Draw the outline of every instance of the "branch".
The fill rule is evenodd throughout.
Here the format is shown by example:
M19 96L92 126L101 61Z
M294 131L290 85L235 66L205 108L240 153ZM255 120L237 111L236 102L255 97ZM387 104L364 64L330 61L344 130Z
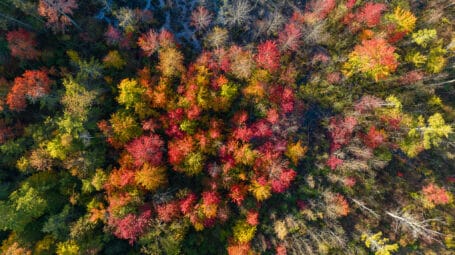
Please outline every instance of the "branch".
M377 218L380 218L380 215L371 209L365 206L366 205L362 202L352 198L349 198L362 209L363 209L372 214Z
M394 213L387 211L386 214L396 220L401 226L403 228L409 229L412 233L415 238L426 238L440 242L435 237L445 235L440 232L430 229L428 223L436 221L444 223L444 222L437 218L433 219L429 219L421 221L414 218L413 215L405 213L406 212L400 213Z

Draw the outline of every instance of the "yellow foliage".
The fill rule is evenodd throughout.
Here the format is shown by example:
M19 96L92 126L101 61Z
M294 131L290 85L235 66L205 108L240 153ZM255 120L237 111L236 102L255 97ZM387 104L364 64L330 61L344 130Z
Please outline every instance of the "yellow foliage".
M387 19L394 23L398 26L399 31L407 32L411 32L414 29L417 18L412 14L412 12L405 10L398 6L398 7L395 8L394 12L386 16Z
M279 239L284 240L284 239L287 235L288 234L288 230L284 221L276 221L274 224L274 230L276 234Z
M378 232L378 233L371 235L363 234L361 238L365 243L366 247L371 249L375 254L376 255L391 255L393 251L394 252L397 251L399 247L398 244L388 244L386 243L390 240L386 238L382 238L382 232Z
M235 240L239 243L246 243L253 239L256 231L256 226L253 226L242 220L239 220L235 225L233 229L233 235Z
M103 62L106 67L111 67L116 69L120 69L125 66L126 62L121 56L119 52L116 50L112 50L114 51L109 51L109 53L104 57Z
M140 170L135 173L135 181L146 189L149 190L153 191L167 183L166 170L164 167L158 167L149 165L151 164L145 163Z
M290 158L294 165L297 165L298 161L303 158L307 151L307 147L306 146L302 147L301 142L302 141L299 141L294 144L289 144L286 151L285 155Z
M67 241L65 242L61 242L57 244L57 249L56 254L59 255L78 255L79 253L79 246L73 241Z
M256 151L252 150L251 149L249 144L245 144L243 145L235 151L234 156L236 163L240 163L246 165L251 165L254 163L254 159L255 159L257 155Z
M261 82L257 81L251 81L248 86L243 89L243 94L246 96L256 97L260 99L264 97L265 96L265 92L264 87L263 87Z
M258 182L254 180L251 185L249 189L252 193L255 198L259 201L261 201L265 200L271 196L271 188L269 184L262 185Z
M117 101L121 104L125 105L126 109L133 107L134 107L137 102L141 101L142 95L145 93L146 89L138 84L138 82L134 79L123 79L118 86L120 92L118 98L117 96Z
M184 71L183 60L183 55L176 49L172 47L166 47L168 48L164 48L159 51L159 63L158 67L161 71L164 76L169 77L176 75Z

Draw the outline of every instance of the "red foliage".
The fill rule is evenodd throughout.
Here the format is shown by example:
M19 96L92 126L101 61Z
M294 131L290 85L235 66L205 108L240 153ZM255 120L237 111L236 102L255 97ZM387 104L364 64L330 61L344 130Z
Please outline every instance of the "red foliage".
M172 201L167 203L161 204L156 206L156 209L158 216L159 219L165 222L170 222L174 219L178 217L179 215L180 210L179 201Z
M182 139L177 139L172 141L168 143L168 152L169 162L174 165L179 165L185 158L193 149L193 140L191 136L188 136Z
M248 191L248 187L246 185L242 184L234 184L230 189L229 197L230 197L233 202L240 206L243 202Z
M365 113L365 112L373 110L381 106L384 102L384 101L380 99L373 96L367 95L361 98L359 102L357 102L355 106L354 105L356 111L360 113Z
M433 183L430 183L430 184L424 187L423 187L422 191L425 198L427 200L431 202L436 205L445 204L449 203L450 201L450 197L448 191L447 191L443 188L439 187Z
M34 34L27 31L21 28L14 31L9 31L6 36L8 42L8 46L11 51L11 55L20 59L35 59L41 54L35 49L37 45Z
M288 189L291 183L295 178L297 174L294 170L290 169L288 170L284 170L280 173L279 178L279 179L272 180L271 187L272 185L272 191L278 193L282 193Z
M343 184L348 187L353 187L356 183L356 179L353 177L347 177L343 180Z
M345 5L346 5L347 8L350 9L354 6L357 0L347 0Z
M214 191L206 191L202 193L202 198L203 204L207 205L218 204L221 200L218 194Z
M404 74L399 80L401 84L406 85L408 85L416 83L420 81L424 78L424 73L421 71L417 70L413 70Z
M337 150L342 147L341 146L346 144L350 141L352 133L354 129L357 124L357 120L353 117L346 117L345 119L333 118L330 121L329 125L330 137L332 141L331 148L332 152Z
M258 52L256 57L256 61L259 67L261 67L268 70L272 72L276 70L280 67L280 56L278 48L275 42L271 41L272 40L267 40L267 41L259 45L258 46Z
M196 202L197 198L195 194L191 193L185 197L185 198L180 201L180 208L181 212L185 215L191 212Z
M161 47L170 47L175 45L175 41L174 37L172 33L165 29L161 30L159 35L158 37L159 43Z
M356 17L357 21L365 24L369 27L373 27L379 24L381 18L382 12L386 9L386 5L385 4L369 2L363 6L357 14Z
M337 167L343 163L343 160L340 159L334 155L331 155L329 159L328 159L326 164L330 167L331 170L335 170Z
M276 109L275 109L272 108L267 111L267 119L271 124L275 124L277 123L279 119L279 115Z
M276 255L287 255L286 247L283 245L278 245L276 248Z
M297 51L301 43L301 40L302 34L299 27L294 23L289 23L287 24L286 24L283 30L279 34L278 41L281 49L284 50Z
M35 100L40 98L46 95L50 92L50 86L52 82L45 71L37 70L28 70L20 77L15 78L13 87L7 96L7 100L6 102L11 110L15 110L18 111L23 110L26 106L26 98L30 98L31 100Z
M259 219L258 221L259 214L258 212L253 210L254 211L248 211L246 218L246 222L251 225L254 226L258 225L259 223Z
M158 34L152 29L148 31L148 32L141 35L138 40L137 43L141 49L145 52L146 56L150 56L158 49L159 45Z
M118 44L120 42L121 38L121 36L120 31L111 25L109 25L107 30L104 35L106 39L107 44L112 45Z
M309 16L314 19L318 20L322 20L326 18L331 11L335 8L336 4L336 0L313 0L307 4L307 9L311 11L308 16Z
M126 144L126 149L133 157L135 161L135 166L139 167L146 162L152 165L157 166L162 163L162 159L163 153L162 151L164 143L162 139L157 135L153 134L149 136L142 136L134 140L127 145Z
M342 77L340 72L332 72L326 75L328 76L326 77L327 81L331 84L338 84L340 82Z
M377 147L385 142L386 136L385 138L385 133L379 130L376 130L376 127L372 126L369 130L367 134L363 137L364 141L365 144L369 147L373 149L377 148Z
M141 234L143 234L147 228L151 214L151 210L146 210L139 215L129 214L125 218L119 219L114 217L110 217L108 224L114 228L114 235L119 238L129 240L130 244L133 244Z
M65 31L67 25L71 24L71 19L67 16L73 14L73 10L78 7L77 0L40 0L38 9L38 13L42 16L48 18L47 26L51 27L55 31Z
M293 90L287 87L280 86L276 86L272 88L272 89L269 96L270 100L276 104L280 107L283 113L288 113L294 110L295 98Z
M8 139L13 137L14 136L13 129L12 127L8 127L4 120L2 119L0 119L0 145L6 142Z

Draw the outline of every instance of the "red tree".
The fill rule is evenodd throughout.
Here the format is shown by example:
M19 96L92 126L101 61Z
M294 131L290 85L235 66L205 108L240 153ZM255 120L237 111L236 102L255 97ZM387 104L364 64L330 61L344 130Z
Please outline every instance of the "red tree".
M157 135L153 134L149 136L142 136L134 140L126 146L126 150L132 155L135 161L135 165L138 167L147 162L152 165L157 166L161 164L163 155L162 148L164 144L163 140Z
M158 35L155 31L151 30L150 30L146 33L141 35L138 40L137 43L141 49L145 52L146 56L150 56L158 49L159 45Z
M369 27L373 27L379 24L381 18L382 12L386 9L386 5L380 3L376 3L368 2L363 6L357 14L356 17L357 21L365 24Z
M294 23L290 23L285 25L284 30L279 33L278 41L281 49L283 50L287 50L296 51L300 45L301 41L302 34L299 27Z
M280 56L278 48L275 42L269 40L259 45L258 46L258 53L256 57L256 61L259 67L261 67L268 70L272 72L278 69L280 65L279 60L280 60Z
M39 70L28 70L20 77L15 78L13 87L7 96L7 103L11 110L15 110L18 111L23 110L26 106L26 98L30 98L31 100L35 100L40 98L46 95L50 92L50 84L53 82L48 78L47 72Z
M114 228L114 235L120 238L129 240L130 244L133 244L137 239L146 229L149 223L149 220L151 216L151 210L147 210L139 215L129 214L125 217L121 219L110 216L108 224Z
M11 55L20 59L35 59L39 56L39 52L35 48L37 44L34 37L34 34L27 31L21 28L14 31L7 32L6 38L8 42L8 46L11 51Z
M386 138L384 132L380 130L376 130L376 129L373 125L369 130L367 134L363 137L364 139L364 143L369 147L373 149L377 148L379 146L384 143Z
M109 25L107 30L104 35L106 39L107 44L112 45L114 45L119 43L121 39L121 36L120 31L111 25Z

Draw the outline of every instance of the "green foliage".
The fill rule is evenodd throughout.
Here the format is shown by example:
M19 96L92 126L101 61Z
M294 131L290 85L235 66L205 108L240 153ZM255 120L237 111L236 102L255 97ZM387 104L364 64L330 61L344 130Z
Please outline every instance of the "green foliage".
M20 188L12 193L11 194L8 202L0 201L0 211L4 218L0 223L0 229L7 230L13 230L18 232L23 231L27 224L31 223L34 220L44 214L47 208L47 202L37 190L29 185L28 183L24 183Z

